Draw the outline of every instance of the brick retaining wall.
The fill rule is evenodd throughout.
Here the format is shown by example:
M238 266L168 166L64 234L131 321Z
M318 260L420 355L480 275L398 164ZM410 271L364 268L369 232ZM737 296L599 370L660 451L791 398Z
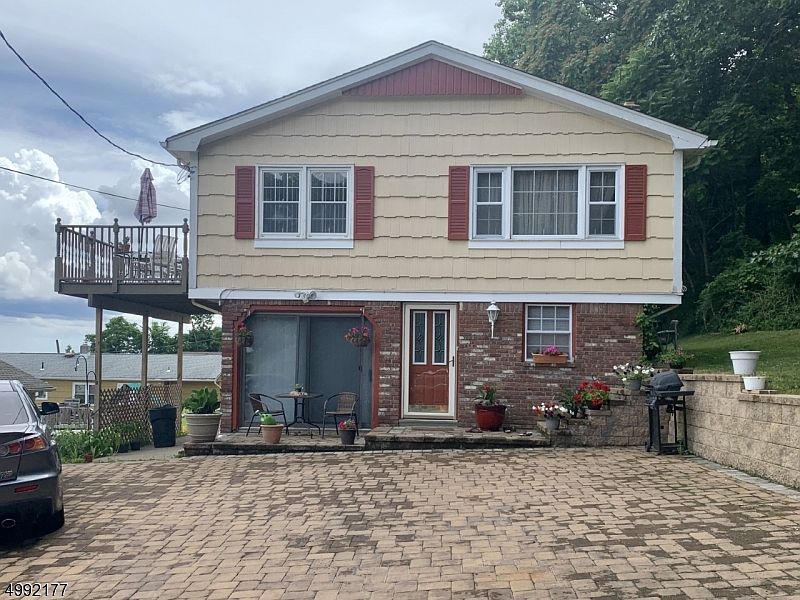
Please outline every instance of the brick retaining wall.
M740 377L732 375L680 375L688 389L695 389L695 396L687 398L689 450L701 457L800 489L800 396L755 394L742 391Z

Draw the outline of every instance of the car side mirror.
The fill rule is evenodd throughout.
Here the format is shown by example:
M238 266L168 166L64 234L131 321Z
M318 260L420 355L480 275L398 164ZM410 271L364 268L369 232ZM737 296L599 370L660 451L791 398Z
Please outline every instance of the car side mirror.
M45 401L41 403L40 413L43 415L55 414L60 412L60 408L58 403Z

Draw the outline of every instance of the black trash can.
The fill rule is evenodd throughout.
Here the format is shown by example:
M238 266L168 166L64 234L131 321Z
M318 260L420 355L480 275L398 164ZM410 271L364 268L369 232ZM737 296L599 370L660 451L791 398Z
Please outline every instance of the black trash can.
M176 445L176 425L177 411L176 407L169 405L152 408L148 410L153 436L153 445L158 448L163 447L172 447Z

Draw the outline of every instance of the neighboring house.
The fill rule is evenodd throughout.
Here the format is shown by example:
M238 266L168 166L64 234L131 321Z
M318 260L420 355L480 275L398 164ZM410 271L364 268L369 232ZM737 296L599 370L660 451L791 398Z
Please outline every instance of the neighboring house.
M82 360L76 356L53 353L0 353L0 360L30 373L37 373L51 384L46 396L37 395L37 399L59 402L72 399L84 400L86 387L85 376L86 370ZM216 386L221 373L221 355L217 353L184 353L184 375L182 393L184 397L196 389ZM103 364L103 389L115 388L125 384L139 386L141 372L141 354L126 354L104 353L102 358ZM155 354L149 356L149 383L172 385L176 383L177 356L173 354ZM94 403L95 386L93 373L90 373L89 400ZM90 353L87 357L90 372L94 369L94 355Z
M222 430L238 429L250 420L249 392L281 394L297 383L325 396L344 390L360 392L362 425L432 420L470 424L478 385L496 384L499 398L512 404L511 423L530 424L532 403L551 399L560 388L591 376L609 374L614 363L640 357L640 338L634 320L643 303L679 304L682 296L681 264L683 173L713 142L703 135L431 41L344 75L169 138L163 146L191 169L190 222L169 235L183 238L173 280L133 266L130 249L120 250L121 236L142 237L132 228L57 225L56 283L60 292L88 298L91 306L149 314L171 310L178 318L207 306L223 316ZM550 344L558 346L570 359L563 367L536 367L530 357ZM372 343L362 349L343 340L346 329L364 325L371 329ZM244 348L235 332L243 324L252 332L253 348ZM494 302L500 310L492 338L486 309ZM311 402L310 417L319 419L322 404Z
M0 360L0 380L18 380L31 398L41 401L48 400L48 394L56 388L45 381L31 374L4 361Z

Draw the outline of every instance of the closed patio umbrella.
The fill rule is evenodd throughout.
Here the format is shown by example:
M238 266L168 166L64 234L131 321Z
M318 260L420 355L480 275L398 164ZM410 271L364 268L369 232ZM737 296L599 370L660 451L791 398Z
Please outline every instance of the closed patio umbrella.
M153 178L149 168L145 168L140 180L140 190L137 203L134 212L135 218L142 224L150 223L157 215L156 192L153 183Z

